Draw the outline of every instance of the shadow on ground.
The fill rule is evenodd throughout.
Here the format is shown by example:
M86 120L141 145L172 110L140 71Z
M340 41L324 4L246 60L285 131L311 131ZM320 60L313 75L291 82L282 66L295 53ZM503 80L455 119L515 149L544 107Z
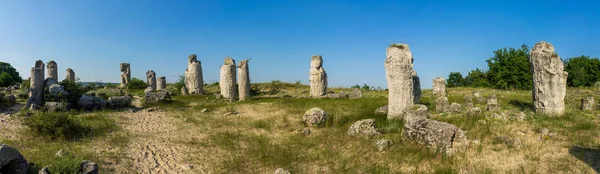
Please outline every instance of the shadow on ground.
M596 148L588 148L576 146L574 146L569 149L569 154L588 164L591 167L598 173L600 173L600 149Z
M534 107L532 102L525 102L518 100L510 100L509 103L510 104L516 107L520 107L518 108L522 111L528 110L526 109L534 110Z

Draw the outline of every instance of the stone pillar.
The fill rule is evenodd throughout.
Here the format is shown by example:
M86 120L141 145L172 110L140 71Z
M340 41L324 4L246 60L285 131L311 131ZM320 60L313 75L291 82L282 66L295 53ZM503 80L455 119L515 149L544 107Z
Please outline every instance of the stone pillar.
M536 112L553 116L562 115L564 112L564 100L566 93L566 82L568 75L568 73L564 71L564 66L562 61L559 56L555 52L555 50L552 44L543 41L536 44L531 51L529 58L533 75L533 88L532 92L534 108Z
M44 100L45 77L45 70L44 63L40 60L36 61L35 66L31 70L29 99L26 106L28 109L32 105L37 105L36 109L42 106L43 106Z
M446 96L446 83L444 78L438 77L433 80L433 90L432 92L434 96L439 97Z
M147 78L147 82L150 88L151 86L152 90L156 90L157 89L157 85L156 74L153 70L148 70L146 74Z
M500 106L497 100L497 96L494 94L493 94L489 96L487 100L487 106L486 110L489 111L496 111L500 110Z
M120 83L121 88L125 88L128 83L129 83L131 79L130 68L130 64L128 63L122 63L120 64L121 78L121 85Z
M221 67L220 72L220 82L219 84L222 97L230 101L235 101L237 97L236 80L236 67L235 62L232 58L228 57L226 57L224 63Z
M582 110L594 110L595 106L595 102L593 97L584 97L586 98L582 98L581 107Z
M323 65L322 56L318 55L316 55L311 57L310 74L309 78L310 86L310 95L313 97L322 97L326 96L327 90L328 81L326 72L324 68L321 66Z
M185 76L185 85L187 89L189 94L199 94L199 95L203 94L203 86L204 84L202 70L201 62L197 60L197 55L193 54L188 57L188 68L186 69Z
M412 54L407 44L395 44L387 48L386 53L387 59L386 57L385 64L386 76L388 88L388 119L402 119L404 111L413 105L414 99L413 92L414 88L413 81L413 59Z
M74 82L76 81L76 77L74 72L71 68L67 68L66 72L66 76L65 80Z
M413 104L418 104L420 102L421 92L420 84L420 80L415 71L413 74Z
M186 87L185 86L181 88L181 95L186 96L184 95L189 95L189 93Z
M60 82L58 80L58 75L57 70L58 72L57 63L54 61L49 61L47 65L48 75L47 79L48 78L52 79L56 82Z
M442 112L446 112L449 106L449 102L447 97L441 96L437 98L436 99L436 111L441 113Z
M166 90L167 85L166 78L167 77L161 76L163 77L159 77L157 80L157 86L156 90L159 91Z
M240 102L245 100L250 99L251 95L250 93L251 89L250 86L249 69L248 64L248 60L244 60L239 63L238 68L238 84L239 98Z

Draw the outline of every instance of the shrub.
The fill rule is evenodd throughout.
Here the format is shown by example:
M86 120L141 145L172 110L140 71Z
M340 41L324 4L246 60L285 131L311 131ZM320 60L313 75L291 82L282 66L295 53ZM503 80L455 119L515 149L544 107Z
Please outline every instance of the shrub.
M529 49L527 45L522 45L521 48L505 48L494 51L494 57L492 57L487 61L489 69L487 73L488 80L494 88L507 90L514 89L520 89L527 90L532 88L533 84L532 78L532 74L529 61Z
M141 80L136 78L132 78L130 82L127 84L126 88L129 89L144 89L148 87L148 84L145 82Z
M185 75L180 75L178 76L178 80L177 82L173 84L173 87L178 90L179 90L183 87L185 86Z
M65 96L53 96L49 94L45 94L46 101L62 102L73 103L77 103L83 94L85 94L88 90L88 88L83 87L81 84L76 82L67 80L63 80L58 84L63 86L65 91L69 94Z
M97 114L89 116L80 116L73 112L67 113L38 113L26 119L24 124L29 127L37 134L45 136L49 136L52 138L59 138L65 140L76 140L88 136L99 135L117 127L114 121L103 114Z
M464 86L464 80L462 74L459 72L451 72L447 80L447 86L450 88L455 87L459 87Z
M596 81L600 80L600 60L597 58L591 58L588 56L582 56L584 55L578 57L570 58L564 61L565 65L564 70L568 72L569 74L567 78L567 85L577 87L582 86L592 86Z

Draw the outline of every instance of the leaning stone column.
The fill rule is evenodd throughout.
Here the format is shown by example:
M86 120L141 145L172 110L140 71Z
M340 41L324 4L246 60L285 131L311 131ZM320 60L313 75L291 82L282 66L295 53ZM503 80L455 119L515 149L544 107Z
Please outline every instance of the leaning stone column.
M250 82L249 73L248 60L244 60L239 63L238 68L238 81L239 101L243 101L247 99L250 99Z
M309 78L310 86L310 95L313 97L322 97L326 95L327 91L327 85L328 81L326 72L324 68L321 66L323 65L322 56L318 55L316 55L311 57L310 74Z
M196 94L200 95L203 94L203 85L204 85L202 69L201 62L197 60L197 55L193 54L188 57L188 68L186 69L185 76L185 85L187 89L189 94Z
M120 83L121 88L125 88L128 83L129 83L131 79L130 68L130 64L128 63L122 63L120 64L121 78L121 85Z
M155 90L160 91L165 90L167 85L166 81L166 77L162 76L163 77L159 77L157 80L157 89Z
M148 70L146 74L147 78L147 82L150 88L151 86L152 90L156 90L157 88L156 73L152 70Z
M386 57L385 64L386 76L388 87L388 119L402 119L405 110L413 105L414 100L413 72L413 58L408 45L406 44L395 44L386 49Z
M433 80L433 92L432 90L433 95L437 97L441 97L446 96L445 79L440 77L438 77Z
M45 68L44 67L44 63L40 60L36 61L35 66L31 70L29 99L26 106L28 109L32 105L37 105L37 107L43 106L44 100L45 77L44 72Z
M226 57L224 63L221 67L220 72L220 89L222 97L230 101L235 101L236 97L237 97L236 80L236 67L235 62L232 58L228 57Z
M71 68L67 68L66 76L65 80L74 82L76 81L76 77L74 72Z
M58 71L57 67L57 63L54 61L49 61L47 65L48 75L47 79L48 78L50 78L54 80L55 82L59 82L58 80L58 76L57 71Z
M533 89L532 94L534 107L536 112L553 116L558 116L564 114L564 100L566 93L566 82L568 75L568 73L564 71L564 65L560 58L555 52L555 50L552 44L543 41L536 44L531 51L529 58L533 75Z

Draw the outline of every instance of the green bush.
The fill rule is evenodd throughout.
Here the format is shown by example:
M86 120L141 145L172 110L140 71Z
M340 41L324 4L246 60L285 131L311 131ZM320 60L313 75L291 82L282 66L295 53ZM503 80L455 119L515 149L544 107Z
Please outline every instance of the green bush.
M40 135L49 136L52 138L57 138L65 140L76 140L88 136L92 136L99 135L116 128L114 121L104 114L97 114L89 116L82 116L72 112L66 113L38 113L26 119L24 123L27 126L31 128L31 130Z
M492 57L487 61L489 69L487 73L488 80L492 87L499 89L511 90L512 89L518 89L527 90L532 89L533 83L532 79L532 74L530 65L529 60L529 50L528 46L524 44L519 49L513 48L505 48L494 51L494 57Z
M464 80L462 74L459 72L451 72L447 80L447 86L450 88L455 87L459 87L464 86Z
M464 79L464 86L475 87L486 87L490 86L490 83L488 81L487 74L488 73L478 68L477 68L474 70L470 71Z
M180 75L178 76L178 80L177 82L173 84L173 87L178 90L179 90L183 87L185 86L185 75Z
M148 87L148 84L145 82L141 80L136 78L132 78L130 82L128 83L127 84L126 88L129 89L144 89Z
M18 84L22 82L22 79L16 69L12 67L9 63L4 62L0 62L0 86L8 86Z
M79 100L83 94L84 94L89 90L79 83L67 80L63 80L58 84L63 86L65 91L69 94L65 96L53 96L48 93L45 96L46 101L63 102L76 104Z
M600 80L600 60L597 58L590 58L589 56L585 56L581 56L567 59L564 61L565 65L564 71L565 69L569 74L567 78L567 85L577 87L584 86L592 86L596 82Z

